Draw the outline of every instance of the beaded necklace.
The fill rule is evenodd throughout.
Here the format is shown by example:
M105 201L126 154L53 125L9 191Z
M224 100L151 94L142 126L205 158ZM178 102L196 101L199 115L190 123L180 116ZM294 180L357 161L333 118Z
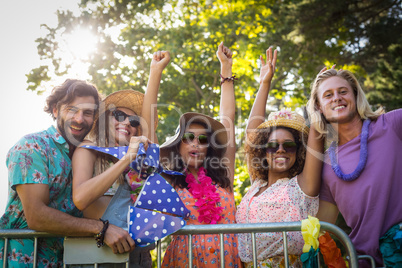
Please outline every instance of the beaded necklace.
M367 149L369 126L371 121L367 118L363 123L360 145L360 158L358 164L356 168L353 172L348 174L344 174L341 170L336 158L335 151L336 143L334 140L331 144L328 150L331 162L332 168L337 176L341 179L345 181L352 181L358 178L365 167L367 162L367 155L368 157Z

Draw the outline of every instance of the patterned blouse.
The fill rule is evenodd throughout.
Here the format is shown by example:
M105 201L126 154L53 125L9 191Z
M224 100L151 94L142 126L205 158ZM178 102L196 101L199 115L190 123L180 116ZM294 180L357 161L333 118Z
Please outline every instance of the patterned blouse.
M48 129L41 132L27 135L20 140L8 153L7 158L7 164L9 172L9 181L8 200L5 213L0 220L0 229L28 229L28 227L21 201L16 190L16 185L27 184L46 184L49 188L49 206L56 209L74 216L82 216L73 203L72 197L71 161L68 155L69 151L69 146L63 137L57 131L53 126ZM61 267L63 263L63 257L62 253L63 243L63 238L47 238L38 240L38 267ZM33 239L11 239L9 242L7 258L8 260L8 267L19 267L26 266L33 263ZM3 260L4 240L0 240L0 264Z
M285 178L277 181L258 196L255 196L259 189L267 185L267 181L258 180L253 183L241 202L237 209L236 218L237 223L287 222L300 221L307 218L308 215L315 216L318 210L318 197L310 197L303 193L297 181L297 176L291 179ZM274 256L283 255L283 244L282 233L256 233L257 260L264 260ZM252 261L252 249L251 234L238 234L239 250L239 254L242 261L247 263ZM301 232L288 232L288 253L294 255L301 255L304 242Z

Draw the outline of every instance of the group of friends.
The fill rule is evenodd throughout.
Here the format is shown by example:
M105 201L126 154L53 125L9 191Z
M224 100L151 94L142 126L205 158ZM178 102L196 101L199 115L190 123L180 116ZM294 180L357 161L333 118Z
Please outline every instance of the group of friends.
M188 112L181 115L176 133L159 146L161 164L164 169L182 173L182 175L162 175L174 188L191 214L186 220L188 225L302 221L310 216L316 216L319 220L334 223L340 212L351 229L350 238L359 254L371 255L379 267L384 265L380 247L380 238L398 230L394 227L402 221L402 202L400 202L402 165L402 108L387 113L372 110L358 81L348 70L322 69L312 85L311 96L307 105L309 127L304 117L288 109L270 113L265 121L266 106L277 58L277 50L267 49L265 57L261 56L260 85L247 123L245 150L251 185L237 208L235 204L233 184L235 173L235 111L234 76L232 72L232 51L221 43L216 53L221 65L221 84L220 121L200 113ZM158 143L155 133L157 126L157 99L162 73L171 59L168 51L159 51L154 53L151 63L149 79L145 94L132 90L120 90L102 98L95 86L85 81L69 79L55 88L47 99L46 110L58 123L41 132L25 135L7 154L7 165L9 172L9 195L5 213L0 220L0 229L29 229L65 236L94 236L98 246L107 245L116 253L130 252L130 267L152 267L150 251L155 246L138 247L127 231L127 208L135 202L145 181L129 168L142 142L146 149L152 143ZM253 267L252 239L250 234L224 234L225 267ZM256 237L258 267L280 267L284 264L282 233L258 233ZM220 267L220 236L212 235L193 235L192 262L194 267ZM0 241L0 261L7 259L8 267L28 267L33 264L33 239L10 239L7 244L8 254L3 257L4 241ZM63 265L63 238L45 238L38 240L38 267L58 267ZM163 259L162 267L188 267L188 236L173 234ZM304 242L301 232L289 232L288 237L289 267L303 267L300 258ZM119 159L85 148L86 144L102 147L128 146L125 156ZM361 267L366 267L370 263L361 261ZM324 154L325 145L332 142Z

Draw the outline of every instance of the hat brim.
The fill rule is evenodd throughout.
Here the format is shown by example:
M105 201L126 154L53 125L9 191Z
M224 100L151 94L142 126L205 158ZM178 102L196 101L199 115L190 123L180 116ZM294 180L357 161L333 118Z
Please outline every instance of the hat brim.
M217 149L222 156L226 150L227 145L228 141L227 133L226 129L223 124L209 116L199 113L189 112L182 115L179 120L179 125L176 131L175 135L170 138L160 146L160 152L162 157L167 157L169 152L171 148L177 145L181 140L181 138L184 134L186 127L193 123L201 123L206 125L206 130L210 135L210 145Z
M294 129L298 131L307 137L309 133L309 128L307 125L295 120L286 119L282 118L278 118L280 119L269 120L261 124L257 127L257 129L261 129L273 127L280 127L278 126L286 127Z
M138 115L141 116L142 110L142 106L144 99L144 94L140 92L133 90L121 90L110 94L103 100L106 109L121 108L125 108L129 109L133 111Z

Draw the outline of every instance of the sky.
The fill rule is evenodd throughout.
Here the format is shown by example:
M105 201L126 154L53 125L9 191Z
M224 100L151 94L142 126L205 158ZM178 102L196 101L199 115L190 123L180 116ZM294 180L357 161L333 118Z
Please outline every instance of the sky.
M35 39L43 37L46 32L39 26L42 24L47 24L51 26L55 26L57 22L56 10L61 9L78 10L77 4L79 0L22 0L18 1L0 0L0 34L1 38L0 47L0 118L2 126L2 131L0 131L0 216L4 213L7 200L8 190L8 173L6 163L6 155L8 151L20 138L26 134L43 130L47 128L54 123L50 116L43 111L45 104L45 99L49 93L47 92L40 96L33 92L27 91L27 79L25 75L32 69L40 66L40 62L36 46Z

